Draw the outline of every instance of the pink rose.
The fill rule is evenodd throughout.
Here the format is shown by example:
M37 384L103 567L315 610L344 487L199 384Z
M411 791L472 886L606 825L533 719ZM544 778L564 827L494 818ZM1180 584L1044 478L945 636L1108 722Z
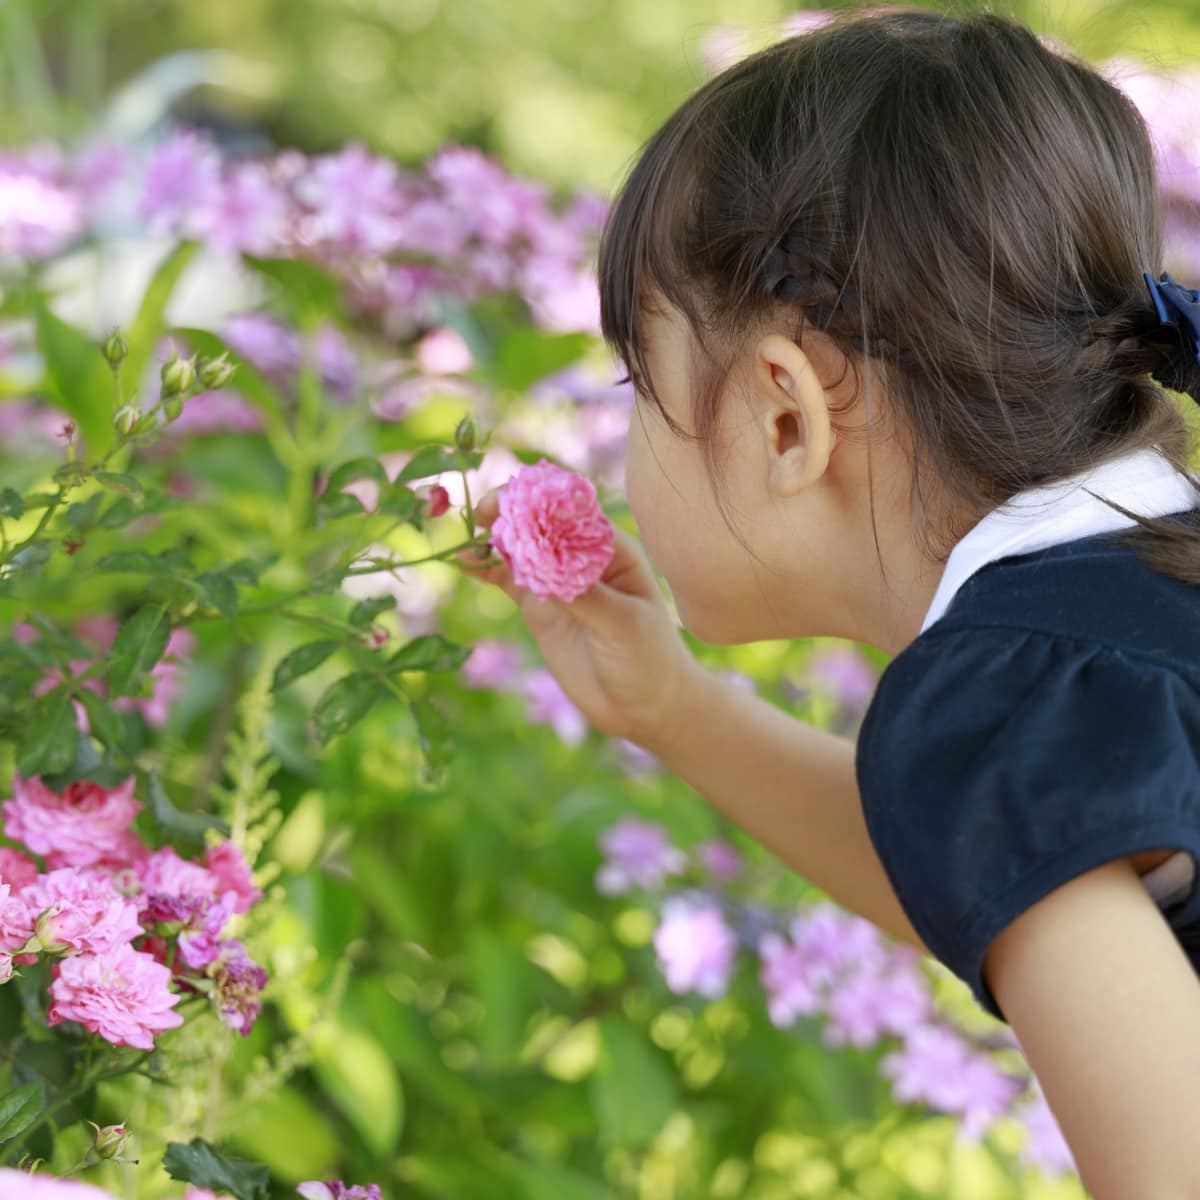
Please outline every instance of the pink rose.
M38 937L47 952L59 954L99 953L130 942L144 931L139 923L136 904L118 893L110 880L102 875L71 868L62 868L47 873L23 892L21 898L37 917L35 924Z
M65 958L55 964L53 981L50 986L51 1002L48 1013L48 1024L53 1025L65 1020L75 1021L114 1044L152 1050L154 1034L183 1024L183 1016L170 1010L182 999L168 987L171 972L150 955L136 951L127 943L96 955L86 954Z
M7 1200L113 1200L111 1193L82 1181L59 1179L40 1170L34 1173L8 1168L0 1168L0 1198Z
M233 912L242 914L263 898L263 892L253 885L251 869L240 849L232 841L226 840L214 846L209 846L205 855L205 864L208 870L215 878L219 892L232 891L238 896Z
M127 849L127 830L143 805L133 797L135 780L132 776L117 788L109 790L92 781L78 781L67 786L60 795L47 788L37 776L24 781L18 774L13 776L13 797L3 803L4 833L34 852L46 856L49 867L95 865L110 856L118 856Z
M40 872L36 864L27 856L12 848L0 847L0 882L8 883L17 893L36 880Z
M613 527L600 508L592 482L543 459L533 466L523 466L498 493L499 515L492 526L491 539L498 552L512 568L514 581L542 599L553 597L568 603L595 586L613 557L615 543Z
M201 864L184 859L170 846L164 846L148 855L142 862L135 864L135 870L140 881L143 894L139 899L144 908L150 895L159 894L175 897L182 896L212 896L222 889L216 876Z
M7 883L0 883L0 951L10 953L24 945L33 934L33 924L36 913L30 910L23 897L12 894L12 890Z

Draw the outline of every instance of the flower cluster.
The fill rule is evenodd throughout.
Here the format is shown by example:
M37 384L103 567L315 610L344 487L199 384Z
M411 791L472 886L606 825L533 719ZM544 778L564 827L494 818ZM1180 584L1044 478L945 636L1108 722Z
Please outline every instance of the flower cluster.
M74 1020L112 1044L152 1050L156 1034L183 1024L176 1007L184 992L206 992L226 1025L245 1035L255 1023L267 975L250 959L241 940L226 936L226 925L262 898L243 853L229 840L210 843L201 862L184 859L169 845L151 851L131 826L142 805L135 797L133 777L111 790L91 781L78 781L55 793L39 778L16 777L3 808L3 832L42 862L13 847L0 848L0 978L10 978L14 967L45 958L52 964L48 1024Z
M588 479L543 460L520 469L498 494L499 515L492 527L492 541L497 551L512 567L514 581L541 599L553 597L565 602L576 600L599 581L613 556L615 543L613 527L599 506L594 487Z
M672 843L665 826L627 816L599 836L602 861L595 877L599 892L614 897L640 889L661 910L652 941L659 968L670 991L715 999L729 992L742 950L753 960L769 1018L777 1028L788 1028L801 1018L822 1018L825 1045L872 1048L888 1037L899 1044L880 1059L880 1071L891 1080L893 1098L902 1103L919 1103L957 1118L959 1138L977 1142L1001 1117L1014 1117L1031 1131L1023 1157L1045 1170L1059 1172L1073 1168L1071 1154L1037 1085L1003 1072L987 1048L978 1046L956 1026L936 1016L930 986L915 948L888 941L875 925L828 902L816 902L788 919L766 905L735 896L730 886L743 878L745 866L735 849L719 838L686 851ZM687 886L686 875L696 867L703 878L702 886ZM1001 1040L1016 1047L1010 1031Z

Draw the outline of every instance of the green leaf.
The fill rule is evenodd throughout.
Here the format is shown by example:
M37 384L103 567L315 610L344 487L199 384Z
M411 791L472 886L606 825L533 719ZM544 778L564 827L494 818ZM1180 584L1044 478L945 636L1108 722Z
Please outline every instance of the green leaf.
M195 811L180 810L170 801L155 771L151 769L147 772L149 796L153 815L157 823L168 835L202 845L204 841L204 831L212 827L227 836L230 829L225 821L213 814Z
M21 742L17 757L17 771L24 777L53 774L67 769L74 762L79 736L78 726L69 691L64 687L58 687L39 698L33 706L32 719Z
M160 659L165 651L171 628L169 617L164 606L146 605L123 625L113 642L107 676L110 695L130 694L137 691L146 675Z
M347 516L364 513L366 510L359 498L351 493L326 491L318 500L316 506L316 517L323 522L337 519Z
M337 492L348 483L361 479L370 479L384 486L388 483L387 473L376 458L360 457L342 463L331 472L327 484L327 492Z
M282 658L275 668L272 685L272 691L276 691L320 666L327 659L339 648L340 643L332 639L322 639L298 646Z
M340 285L334 277L311 263L300 259L267 259L243 254L243 260L249 266L277 283L294 306L299 316L315 312L321 314L333 312L339 307Z
M81 533L93 527L98 522L98 510L104 499L103 493L95 492L86 501L70 504L63 514L67 522L76 533Z
M137 313L125 336L128 346L128 353L121 369L123 377L136 387L143 375L165 326L165 311L178 280L200 248L200 243L184 241L169 252L148 284Z
M394 609L396 605L396 598L391 595L382 595L365 599L356 604L349 615L348 622L358 628L367 628L380 613Z
M127 498L140 502L144 499L144 490L140 482L134 477L124 474L101 471L96 471L93 477L104 486L119 493Z
M420 746L428 767L434 771L446 766L453 759L455 752L451 723L442 711L425 698L417 698L410 702L417 729Z
M0 488L0 517L18 519L24 514L25 508L24 502L20 494L10 487Z
M154 555L141 551L126 551L109 554L100 559L97 564L97 569L114 572L170 576L183 572L188 572L194 569L190 559L184 552L174 547Z
M206 602L223 616L232 619L238 613L239 599L237 588L224 571L202 573L189 582L200 592Z
M601 1048L600 1059L590 1081L591 1097L602 1139L611 1146L630 1148L646 1145L659 1133L676 1106L676 1090L671 1070L643 1033L618 1014L606 1014L600 1022Z
M268 1193L270 1171L266 1167L219 1154L210 1144L197 1136L186 1145L176 1142L169 1142L162 1160L163 1166L170 1177L202 1188L230 1193L239 1200L253 1200Z
M487 1063L496 1067L514 1062L523 1041L526 1024L535 1007L534 983L536 970L521 951L498 934L484 926L476 926L471 930L467 947L468 967L475 995L480 1003L479 1048Z
M56 316L41 295L33 292L31 297L39 350L47 371L49 390L61 406L77 423L85 438L90 455L103 454L115 440L111 417L115 389L111 371L103 357L100 345Z
M506 334L498 346L494 360L484 368L496 386L523 391L534 383L579 360L594 343L594 337L585 333L547 334L529 328L519 327Z
M432 671L453 670L461 666L471 654L471 648L458 645L449 641L440 634L428 634L414 638L398 649L387 662L388 672L407 670Z
M314 1053L314 1068L324 1091L334 1099L374 1155L384 1158L394 1153L404 1117L403 1095L395 1067L385 1050L371 1034L334 1017L332 1036L321 1039Z
M396 478L398 484L435 475L448 471L458 471L462 465L460 452L435 445L428 445L418 449Z
M314 710L313 717L319 742L327 744L332 738L345 732L364 716L378 699L387 694L378 680L372 675L360 672L344 676L330 685L318 700Z
M279 554L272 554L254 559L242 559L230 564L223 568L221 573L233 582L247 586L258 586L260 574L274 564L279 558Z
M413 491L400 482L390 485L380 496L377 507L378 511L395 516L407 521L420 514L421 507L419 499Z
M7 1142L21 1134L43 1110L45 1105L44 1088L42 1081L35 1081L17 1088L0 1098L0 1142Z
M128 757L128 746L127 729L122 714L110 706L105 699L85 687L79 694L87 714L91 734L96 737L109 749L124 757Z

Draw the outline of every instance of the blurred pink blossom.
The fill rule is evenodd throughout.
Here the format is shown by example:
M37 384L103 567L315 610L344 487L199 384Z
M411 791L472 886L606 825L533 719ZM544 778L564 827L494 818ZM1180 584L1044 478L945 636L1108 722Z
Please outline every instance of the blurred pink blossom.
M215 878L220 891L233 891L236 901L233 912L244 913L263 898L263 892L253 885L251 869L239 847L232 841L226 839L214 845L208 846L205 853L205 864L208 870Z
M513 690L519 685L523 656L520 646L502 641L486 639L477 642L461 669L464 683L470 688L508 691Z
M125 834L142 806L133 794L135 779L132 775L115 789L109 789L88 780L70 783L60 794L50 791L37 776L26 780L14 774L13 797L3 803L5 834L37 854L45 856L49 867L68 866L88 866L99 863L107 856L119 856L128 848Z
M418 343L414 351L417 363L424 372L435 375L464 373L473 365L473 357L466 341L456 330L448 327L439 327L428 332Z
M668 876L682 874L688 866L687 853L670 843L667 829L660 824L643 821L635 817L624 817L601 835L598 842L606 859L597 872L595 882L598 891L607 896L621 895L635 888L655 888Z
M736 959L737 938L726 923L719 907L714 904L697 903L673 895L664 902L659 925L653 937L653 944L669 988L676 993L697 992L709 999L725 994Z
M565 744L575 746L583 742L586 738L588 726L587 720L566 694L550 671L543 668L537 668L527 672L522 681L522 687L526 700L526 716L531 722L550 725Z

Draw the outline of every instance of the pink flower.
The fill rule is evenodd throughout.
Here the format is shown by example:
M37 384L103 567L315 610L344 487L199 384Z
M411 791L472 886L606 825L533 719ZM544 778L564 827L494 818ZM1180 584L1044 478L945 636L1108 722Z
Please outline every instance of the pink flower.
M7 1200L113 1200L111 1193L89 1184L74 1180L60 1179L40 1171L34 1173L8 1168L0 1168L0 1198Z
M592 482L543 459L534 465L522 467L498 493L499 515L492 527L492 542L502 557L511 565L515 582L533 592L540 599L554 597L566 603L576 599L599 581L612 558L615 544L613 527L600 508Z
M670 989L677 993L695 991L709 998L719 997L727 990L737 951L736 936L726 923L719 908L713 904L695 904L679 897L671 897L664 903L661 923L654 934L653 943Z
M518 645L495 640L485 640L477 643L462 667L462 678L466 686L476 689L509 690L518 686L523 654Z
M231 891L235 893L237 901L233 911L242 914L263 898L263 892L253 885L251 869L242 852L232 841L226 840L207 848L205 856L205 865L216 881L219 892Z
M10 884L17 893L36 880L39 874L39 868L29 857L12 848L0 847L0 881Z
M721 882L727 882L737 877L743 868L743 859L739 851L729 842L719 838L714 838L699 844L692 850L695 856L709 874Z
M0 882L0 951L10 953L24 945L33 934L33 924L36 913L32 911L21 896L12 895L10 885Z
M184 1023L181 1014L170 1011L182 998L169 990L170 971L148 954L142 953L125 944L97 955L78 955L63 959L55 965L48 1019L50 1026L65 1020L76 1021L115 1045L127 1045L146 1050L154 1049L153 1035Z
M183 859L171 846L164 846L148 855L141 863L135 864L135 870L140 881L143 894L142 901L143 907L149 902L150 895L161 894L172 897L185 896L213 896L221 889L217 876L202 865Z
M551 725L561 741L568 745L578 745L586 739L588 726L586 719L580 710L573 703L551 672L543 668L537 668L528 672L521 685L526 699L526 715L531 722Z
M142 933L136 904L118 893L110 880L103 875L71 868L60 868L46 874L24 891L21 898L37 916L36 929L40 941L48 952L65 954L100 953L130 942Z
M469 369L473 364L473 357L467 343L455 329L440 326L430 331L420 340L415 348L415 357L422 370L428 374L459 374Z
M117 788L109 790L92 781L78 781L67 786L60 795L51 791L36 776L24 781L16 774L13 780L14 797L3 804L5 834L34 852L46 856L49 867L95 865L110 855L119 857L127 847L126 831L143 805L133 797L135 780L132 776Z

